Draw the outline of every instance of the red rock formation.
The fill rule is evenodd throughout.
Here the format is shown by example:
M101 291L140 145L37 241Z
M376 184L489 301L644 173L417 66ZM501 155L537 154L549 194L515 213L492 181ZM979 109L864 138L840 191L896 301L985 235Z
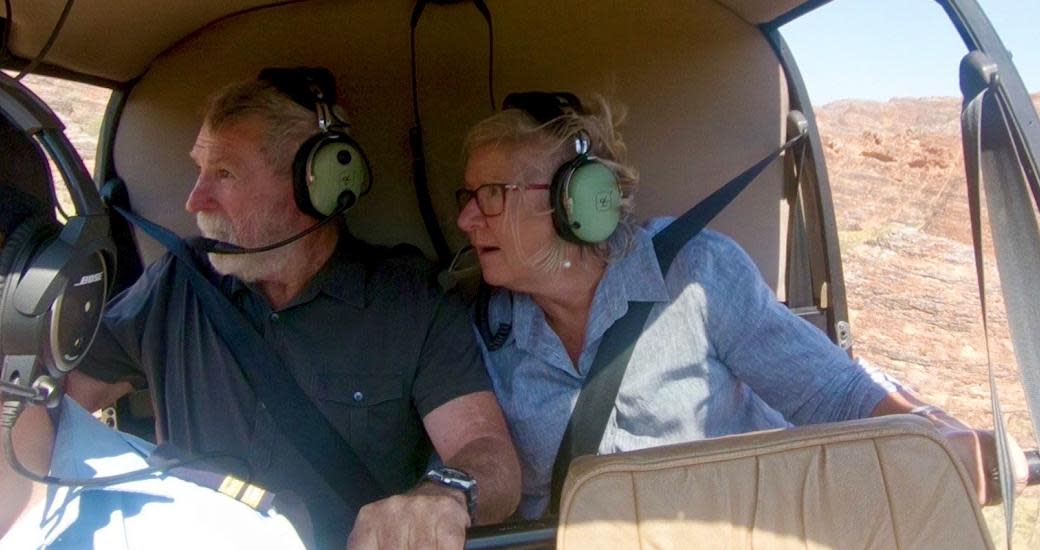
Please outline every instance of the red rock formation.
M959 117L960 101L954 98L897 99L885 102L837 101L816 110L836 211L856 353L899 378L928 399L980 427L992 426L986 372L986 345L983 337L967 207ZM985 247L988 306L990 310L990 351L999 382L1002 403L1013 433L1031 447L1034 441L1017 376L991 244ZM1033 100L1040 106L1040 93Z

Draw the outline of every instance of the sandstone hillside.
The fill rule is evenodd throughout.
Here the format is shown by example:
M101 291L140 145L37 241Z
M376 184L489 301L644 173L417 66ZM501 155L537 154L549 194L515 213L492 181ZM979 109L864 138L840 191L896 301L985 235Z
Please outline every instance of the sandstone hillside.
M925 396L979 426L991 426L986 378L986 356L975 276L960 137L959 98L913 98L883 102L837 101L816 110L827 162L838 223L856 353L897 376ZM1033 441L1020 388L1014 381L1016 373L992 251L987 247L987 298L991 311L991 354L999 377L1002 401L1015 435L1027 441Z

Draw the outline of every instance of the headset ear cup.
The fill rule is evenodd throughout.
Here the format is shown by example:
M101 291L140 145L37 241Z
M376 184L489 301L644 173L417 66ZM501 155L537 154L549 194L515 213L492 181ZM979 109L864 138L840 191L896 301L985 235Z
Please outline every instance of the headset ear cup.
M308 161L314 148L323 140L325 134L316 134L308 139L300 146L294 158L293 167L294 200L299 210L310 216L321 219L322 215L313 205L310 198L310 194L307 169Z
M64 229L51 218L40 216L20 225L10 236L0 256L0 324L3 328L0 337L0 355L37 355L53 377L58 377L72 370L89 349L100 325L108 290L107 262L105 257L109 249L105 247L77 255L79 241L65 239L65 230L71 225L81 225L82 220L72 216ZM52 281L60 282L56 295L41 294L35 307L40 306L39 313L28 314L17 308L18 293L24 285L32 291ZM42 258L49 258L44 265L38 265ZM70 247L74 252L68 256Z
M341 196L349 192L352 202L367 192L371 184L371 174L368 160L358 143L342 132L331 131L327 133L317 135L308 140L301 147L294 160L294 197L300 210L316 218L323 218L331 214L340 204Z
M560 235L573 242L589 244L607 240L616 228L620 220L620 190L616 176L610 168L592 157L580 156L559 170L553 182L554 214L554 222Z
M60 231L60 226L50 218L39 215L30 218L18 225L3 241L0 253L0 314L6 317L8 308L15 307L10 302L14 293L15 288L23 272L37 252L48 242L56 238ZM0 343L4 336L0 333Z
M582 244L581 240L577 238L571 228L571 222L569 216L570 207L567 203L567 183L575 163L571 161L560 167L553 176L549 191L550 205L552 209L552 218L554 227L558 235L567 241Z
M1 301L6 294L6 286L12 274L21 272L25 268L26 260L32 259L29 250L34 247L40 248L40 244L45 240L53 239L60 231L60 226L50 218L43 216L34 216L21 223L3 240L0 252L0 307L5 302Z

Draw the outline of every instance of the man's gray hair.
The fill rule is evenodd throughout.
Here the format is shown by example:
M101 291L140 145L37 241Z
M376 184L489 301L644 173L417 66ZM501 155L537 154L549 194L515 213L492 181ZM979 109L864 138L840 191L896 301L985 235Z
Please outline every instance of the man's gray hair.
M275 172L292 177L292 162L297 151L302 143L319 132L316 114L295 102L269 82L256 80L233 83L217 91L208 100L203 124L212 130L219 130L255 116L267 123L262 151L268 163Z

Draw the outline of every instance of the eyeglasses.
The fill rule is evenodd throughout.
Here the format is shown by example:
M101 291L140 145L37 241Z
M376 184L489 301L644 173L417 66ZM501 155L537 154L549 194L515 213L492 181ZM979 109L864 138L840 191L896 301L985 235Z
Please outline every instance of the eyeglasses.
M460 213L475 196L478 208L483 215L487 217L499 216L504 211L506 191L511 190L549 190L549 184L527 184L523 185L499 183L488 183L473 189L459 189L454 193Z

